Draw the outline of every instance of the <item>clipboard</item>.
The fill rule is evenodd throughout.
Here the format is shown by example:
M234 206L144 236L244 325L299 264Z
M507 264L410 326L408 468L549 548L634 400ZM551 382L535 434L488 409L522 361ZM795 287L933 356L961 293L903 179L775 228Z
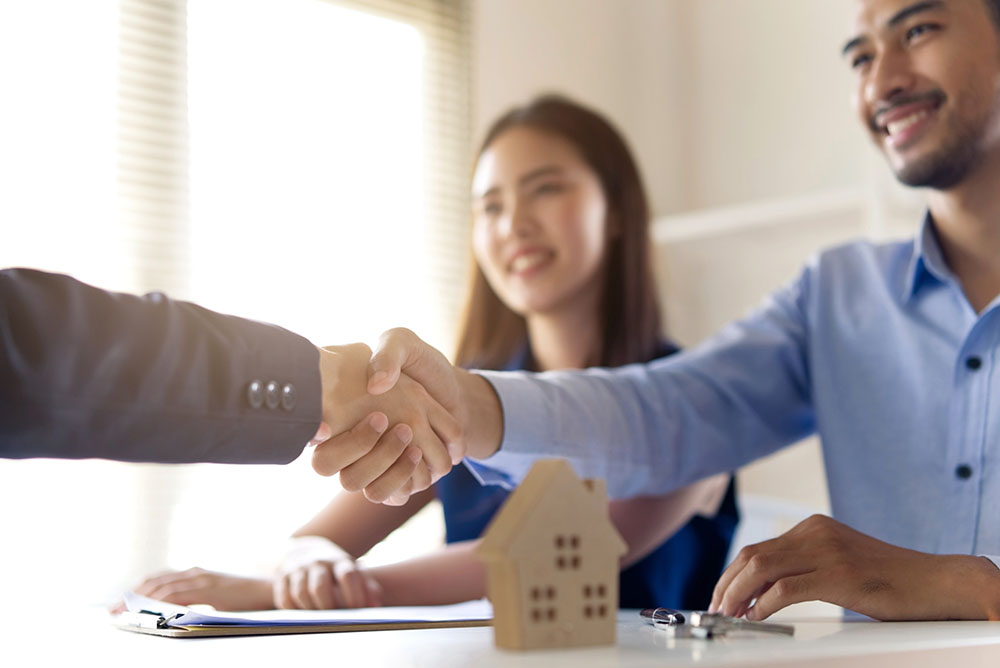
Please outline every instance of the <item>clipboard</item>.
M113 625L124 631L174 638L221 637L396 630L472 627L492 626L492 610L486 601L476 601L450 606L434 606L353 610L309 611L264 611L253 613L204 613L185 607L128 594L126 599L129 609L113 618Z
M386 622L364 621L353 623L261 626L217 625L165 626L165 618L155 613L146 612L132 613L127 612L121 614L115 621L115 626L122 630L144 634L175 638L215 637L346 632L473 627L492 626L492 619L476 619L442 621L414 621ZM130 619L121 619L132 615Z

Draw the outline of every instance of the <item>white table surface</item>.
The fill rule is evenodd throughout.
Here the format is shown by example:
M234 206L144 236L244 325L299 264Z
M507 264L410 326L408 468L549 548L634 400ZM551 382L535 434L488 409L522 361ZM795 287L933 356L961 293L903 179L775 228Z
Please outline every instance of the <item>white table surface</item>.
M812 618L785 616L780 621L796 624L795 638L760 635L712 640L674 639L642 622L635 610L619 612L617 646L581 649L514 652L494 648L491 627L473 628L223 638L175 639L136 634L114 628L103 610L87 609L76 611L60 611L32 622L9 614L0 617L0 663L9 666L127 666L181 668L187 666L304 666L482 667L625 666L807 665L811 668L842 666L949 666L954 668L974 666L1000 667L1000 622L932 622L886 623L842 620L838 617Z

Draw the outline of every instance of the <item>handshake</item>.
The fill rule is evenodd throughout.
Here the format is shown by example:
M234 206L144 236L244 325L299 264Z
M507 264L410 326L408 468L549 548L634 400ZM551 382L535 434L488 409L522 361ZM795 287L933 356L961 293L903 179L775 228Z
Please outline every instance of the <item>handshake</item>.
M364 343L320 348L320 369L322 388L322 423L310 444L315 446L312 464L317 473L327 476L339 473L341 485L348 491L362 491L371 502L402 505L412 493L425 490L465 456L487 457L498 448L502 433L502 416L499 400L487 380L452 365L441 353L404 328L384 332L374 353Z

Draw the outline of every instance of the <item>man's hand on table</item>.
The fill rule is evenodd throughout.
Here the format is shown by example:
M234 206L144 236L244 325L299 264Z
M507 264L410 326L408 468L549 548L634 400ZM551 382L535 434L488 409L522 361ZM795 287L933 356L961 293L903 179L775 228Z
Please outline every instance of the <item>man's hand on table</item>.
M1000 570L987 558L964 555L932 555L894 546L856 531L826 516L814 515L778 538L745 547L723 574L715 587L710 611L760 621L789 605L804 601L821 600L882 620L1000 619Z

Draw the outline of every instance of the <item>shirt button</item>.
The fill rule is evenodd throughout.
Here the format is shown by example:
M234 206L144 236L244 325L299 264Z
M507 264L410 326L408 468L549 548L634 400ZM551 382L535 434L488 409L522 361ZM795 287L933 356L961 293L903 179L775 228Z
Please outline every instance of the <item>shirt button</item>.
M982 361L980 357L976 356L971 356L966 359L966 364L967 368L974 371L980 369L982 365Z
M961 464L956 467L955 472L956 476L960 479L965 480L969 479L972 475L973 472L971 467L966 464Z
M266 404L269 409L275 409L279 406L281 401L280 392L280 387L278 383L274 381L269 381L266 386L266 391L265 398Z
M252 409L260 409L264 402L264 390L262 382L258 380L252 380L249 384L247 390L247 400Z
M294 409L296 402L296 397L294 385L287 383L282 388L281 404L283 409L287 411L291 411Z

